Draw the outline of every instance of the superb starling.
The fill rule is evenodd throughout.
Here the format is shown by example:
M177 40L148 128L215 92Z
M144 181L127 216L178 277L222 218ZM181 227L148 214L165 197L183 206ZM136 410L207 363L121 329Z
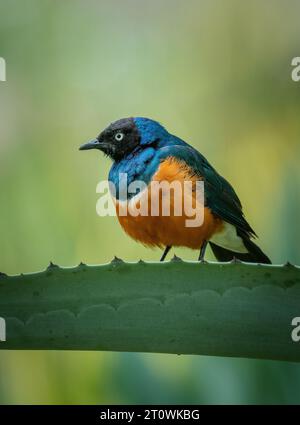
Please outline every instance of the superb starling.
M245 219L241 203L233 188L210 164L197 150L176 136L169 133L162 125L155 121L147 118L136 117L120 119L111 124L93 140L81 146L79 150L97 149L103 152L111 158L113 162L109 175L109 181L115 185L116 189L114 194L118 218L121 225L128 235L147 246L155 246L166 249L160 261L163 261L172 246L183 246L200 250L199 260L203 260L207 243L209 243L216 258L220 261L228 261L236 258L247 262L270 263L269 259L252 240L257 235ZM127 186L136 181L143 181L148 187L152 181L160 182L187 181L204 183L203 222L199 227L189 227L185 225L187 217L184 212L180 215L172 213L168 215L134 215L130 214L124 215L119 213L120 205L125 200L120 198L120 175L127 175ZM141 194L131 196L124 202L131 203L140 202ZM194 205L199 205L195 199ZM192 198L195 192L191 191ZM172 197L170 202L175 203Z

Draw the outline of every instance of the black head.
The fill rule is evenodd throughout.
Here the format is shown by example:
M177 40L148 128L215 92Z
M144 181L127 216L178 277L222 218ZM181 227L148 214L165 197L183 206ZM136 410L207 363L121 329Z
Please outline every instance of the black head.
M132 118L123 118L111 124L94 140L81 146L80 150L96 149L100 150L110 157L115 161L119 161L131 153L144 149L150 146L156 147L160 141L168 142L170 135L164 127L156 121L148 118L140 117L136 117Z
M115 161L119 161L137 148L140 143L140 137L139 132L135 124L134 118L125 118L114 122L108 126L105 130L101 132L97 138L79 147L80 150L98 149L110 157Z

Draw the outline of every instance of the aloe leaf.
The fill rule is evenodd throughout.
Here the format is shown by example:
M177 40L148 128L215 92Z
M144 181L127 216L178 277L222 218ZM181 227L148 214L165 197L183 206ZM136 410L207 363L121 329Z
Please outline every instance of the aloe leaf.
M300 269L289 264L282 266L258 265L237 262L225 263L205 263L185 262L178 259L165 263L126 263L116 258L109 264L98 266L87 266L82 264L74 268L61 268L52 264L43 272L28 275L12 276L0 275L0 316L6 321L6 342L0 342L0 349L41 350L98 350L151 352L259 358L294 361L300 361L300 342L294 342L291 336L293 317L300 317Z

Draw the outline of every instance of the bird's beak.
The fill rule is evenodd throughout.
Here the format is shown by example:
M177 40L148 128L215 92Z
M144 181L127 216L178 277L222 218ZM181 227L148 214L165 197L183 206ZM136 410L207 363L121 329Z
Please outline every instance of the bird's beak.
M80 146L79 150L86 150L95 149L99 149L101 144L98 139L94 139Z

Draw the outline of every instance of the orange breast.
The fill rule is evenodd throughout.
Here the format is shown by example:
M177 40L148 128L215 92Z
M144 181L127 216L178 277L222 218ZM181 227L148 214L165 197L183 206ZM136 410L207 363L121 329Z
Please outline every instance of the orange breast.
M184 189L184 181L191 181L193 189L189 193L185 192L185 196L191 196L190 202L193 208L203 210L203 221L201 225L196 227L187 227L187 221L195 218L192 216L187 216L184 210L183 197L180 201L182 204L182 214L179 216L175 214L174 206L178 199L172 190L169 197L170 207L170 215L164 216L162 211L163 201L165 194L162 188L154 193L152 186L139 197L135 197L127 203L127 216L121 216L120 202L116 201L116 208L119 221L126 233L134 239L148 246L183 246L195 249L199 249L204 241L209 239L216 232L220 231L223 227L222 220L214 216L211 212L209 208L203 206L195 195L196 180L200 181L199 176L195 176L184 162L181 162L173 158L167 158L160 166L152 180L158 183L167 182L175 182L182 187L182 194ZM151 209L154 195L156 203L159 199L159 208L156 209L157 216L151 215ZM143 204L144 212L148 212L148 215L136 214ZM145 211L145 205L147 205L147 211Z

